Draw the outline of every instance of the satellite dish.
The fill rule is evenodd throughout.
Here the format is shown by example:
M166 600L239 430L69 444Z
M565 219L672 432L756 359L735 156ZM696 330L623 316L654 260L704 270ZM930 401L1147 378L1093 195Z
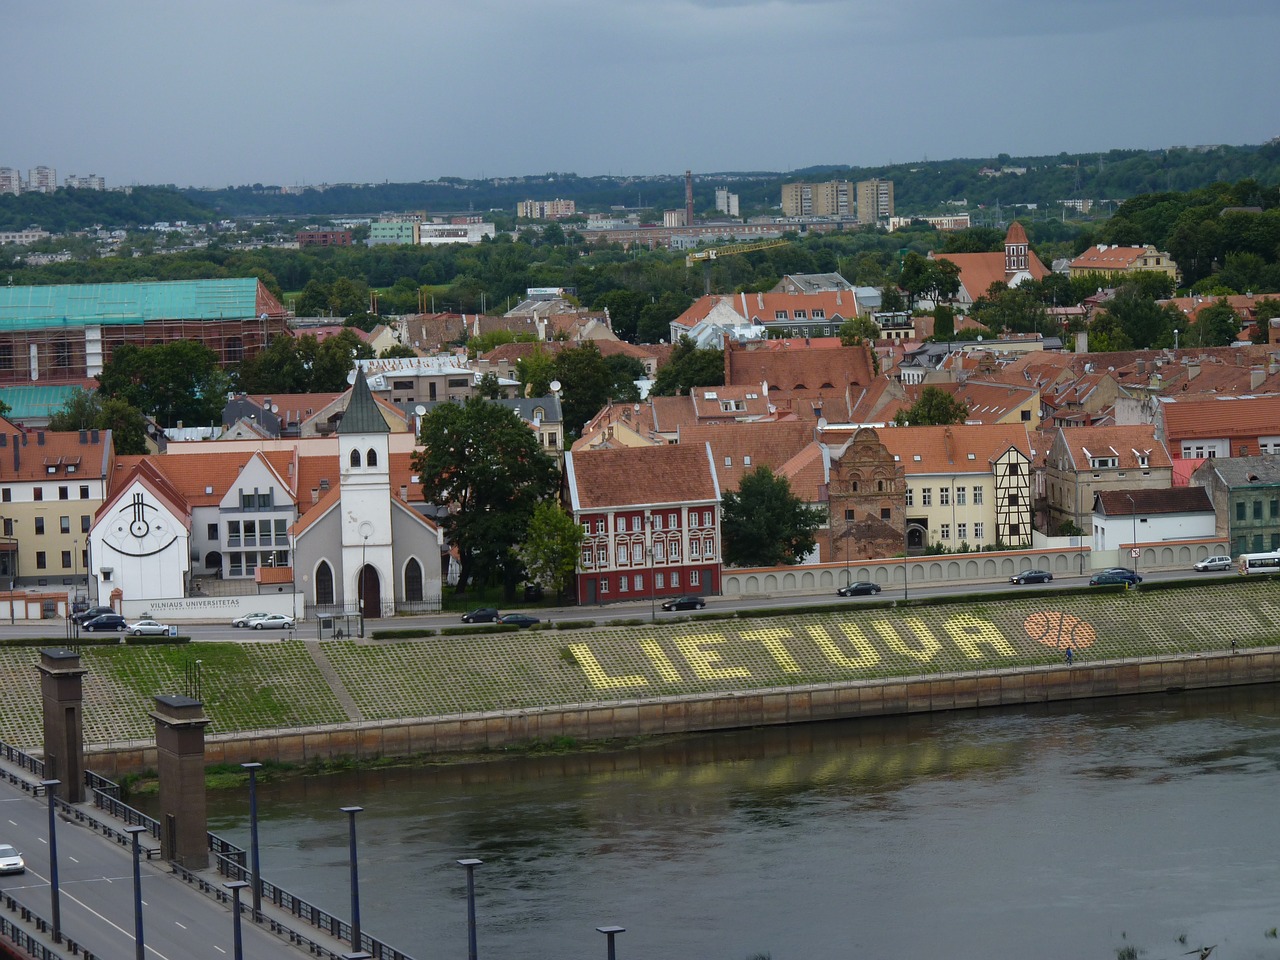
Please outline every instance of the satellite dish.
M279 413L279 408L278 404L272 404L271 409L271 413Z
M416 415L421 416L425 415L426 410L425 405L419 404L415 406L414 411Z
M552 380L549 385L552 392L557 393L561 390L562 386L561 382L558 380Z
M819 430L823 430L827 427L828 423L827 419L824 417L820 417L817 422L817 426Z

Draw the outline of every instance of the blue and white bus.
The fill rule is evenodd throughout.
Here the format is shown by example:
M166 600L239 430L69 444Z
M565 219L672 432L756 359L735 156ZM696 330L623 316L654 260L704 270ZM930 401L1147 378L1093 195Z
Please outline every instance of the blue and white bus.
M1239 574L1280 574L1280 552L1241 554L1237 562L1237 569Z

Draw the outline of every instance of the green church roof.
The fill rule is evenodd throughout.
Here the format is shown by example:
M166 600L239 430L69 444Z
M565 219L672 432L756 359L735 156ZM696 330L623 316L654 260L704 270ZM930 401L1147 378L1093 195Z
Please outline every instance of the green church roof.
M370 391L363 368L357 367L356 376L349 403L336 429L338 434L360 434L389 433L390 429Z
M204 280L0 287L0 332L46 329L52 327L83 327L103 324L114 325L138 324L165 319L218 320L246 319L259 317L259 280L252 277Z

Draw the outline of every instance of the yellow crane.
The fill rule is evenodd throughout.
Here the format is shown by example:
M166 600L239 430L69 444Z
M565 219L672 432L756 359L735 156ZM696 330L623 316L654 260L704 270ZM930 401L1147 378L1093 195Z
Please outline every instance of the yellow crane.
M692 267L695 263L715 260L722 256L741 254L776 247L790 243L790 240L778 238L753 242L732 244L690 252L686 257L686 265Z

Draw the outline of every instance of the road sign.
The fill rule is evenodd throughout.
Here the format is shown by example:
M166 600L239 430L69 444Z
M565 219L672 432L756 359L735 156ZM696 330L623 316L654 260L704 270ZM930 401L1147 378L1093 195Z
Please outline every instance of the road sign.
M1142 549L1135 547L1130 549L1130 557L1134 559L1140 558Z

